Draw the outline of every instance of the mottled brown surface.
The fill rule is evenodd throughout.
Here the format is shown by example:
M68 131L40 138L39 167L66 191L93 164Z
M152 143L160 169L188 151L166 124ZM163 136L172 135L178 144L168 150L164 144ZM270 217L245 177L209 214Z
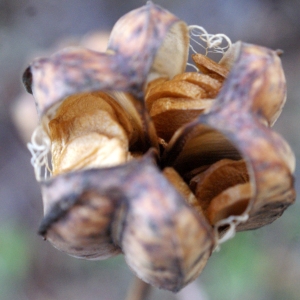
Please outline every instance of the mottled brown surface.
M177 291L199 275L211 253L214 241L211 227L192 210L153 164L153 159L134 160L126 165L107 169L94 169L76 172L58 176L43 184L43 198L45 203L46 215L40 231L55 247L70 254L86 258L105 258L108 254L113 255L117 253L120 246L130 267L144 280L158 287L170 290ZM66 197L74 198L72 205L64 205ZM51 198L52 205L47 204Z
M132 11L120 18L113 28L111 34L108 46L108 49L116 53L120 53L126 59L122 62L129 68L129 74L135 83L132 87L140 88L145 83L145 79L151 75L151 73L164 72L160 76L172 77L180 71L185 70L185 63L188 53L186 46L189 40L186 24L173 15L169 12L149 1L145 6ZM159 48L164 49L167 45L174 35L177 37L172 45L174 48L169 47L167 56L163 51L158 51ZM163 61L159 58L163 56ZM176 60L176 64L172 63ZM171 68L170 64L174 65Z

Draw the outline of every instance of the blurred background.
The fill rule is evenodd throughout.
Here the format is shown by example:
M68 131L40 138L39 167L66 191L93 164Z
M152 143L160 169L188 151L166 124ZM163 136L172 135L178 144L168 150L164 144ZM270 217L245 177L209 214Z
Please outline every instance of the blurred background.
M22 72L34 57L48 55L65 46L81 44L92 49L104 50L108 34L116 20L130 10L143 5L147 1L125 0L0 0L0 300L7 300L99 300L122 300L133 277L121 256L105 261L83 261L68 256L56 250L35 233L42 218L42 204L39 186L35 181L33 169L30 164L30 153L25 146L37 121L32 96L26 94L21 84ZM230 300L269 300L286 299L291 300L300 298L300 207L298 201L274 223L256 231L240 233L221 247L221 251L213 254L202 274L193 285L189 286L177 295L168 292L153 290L148 300L162 299L171 300L179 299ZM225 33L234 41L238 40L284 50L282 60L287 79L288 97L284 111L275 125L275 129L286 138L299 158L300 151L300 107L298 103L300 98L300 0L225 0L157 0L156 2L190 24L202 25L209 33ZM297 166L295 177L299 178L300 170ZM295 182L299 194L299 180Z

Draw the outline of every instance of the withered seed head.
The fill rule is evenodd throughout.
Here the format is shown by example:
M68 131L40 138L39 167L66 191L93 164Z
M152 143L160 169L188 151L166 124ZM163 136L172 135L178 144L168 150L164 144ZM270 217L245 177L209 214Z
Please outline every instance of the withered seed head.
M192 56L198 72L185 72L189 47L189 29L185 23L149 1L146 5L123 16L114 26L106 53L72 48L61 51L46 59L36 59L24 73L25 88L35 97L41 124L34 134L29 146L37 178L41 182L45 214L39 232L58 249L76 257L91 259L103 259L123 252L128 264L141 279L160 288L177 291L196 278L204 268L214 248L240 230L254 229L274 221L295 199L292 174L295 166L294 154L285 140L270 128L279 116L286 98L285 80L280 60L276 52L265 48L240 42L221 47L223 35L209 35L202 27L199 34L194 35L207 42L206 49L216 47L216 52L225 52L219 63L197 52ZM50 153L52 162L47 161Z

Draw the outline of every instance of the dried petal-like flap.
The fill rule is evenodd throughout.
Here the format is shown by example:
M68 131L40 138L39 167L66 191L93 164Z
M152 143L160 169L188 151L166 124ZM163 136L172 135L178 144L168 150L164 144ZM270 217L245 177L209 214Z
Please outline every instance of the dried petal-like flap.
M277 70L278 66L277 58L271 50L242 43L240 55L233 68L220 93L209 112L200 116L197 120L180 129L171 140L164 155L166 165L174 165L179 171L188 172L194 168L213 163L224 158L236 159L244 158L246 162L253 194L248 207L249 219L246 223L239 225L238 230L253 229L269 223L273 221L282 214L286 207L293 203L295 196L292 173L294 169L295 161L294 155L284 139L265 126L261 119L271 122L275 111L270 109L273 105L272 90L280 90L282 86L281 75L282 71L276 72L270 80L267 75ZM275 100L275 107L278 99L276 95Z
M220 62L220 65L230 68L239 60L239 67L242 73L242 68L247 68L248 76L259 76L260 79L255 81L256 86L255 91L256 95L252 94L251 101L246 102L243 105L245 109L249 109L256 113L258 117L260 117L262 122L272 126L279 116L286 101L286 82L285 77L278 52L267 48L249 44L237 42L229 49Z
M146 82L159 77L165 77L170 78L184 71L187 60L189 45L189 38L187 25L169 12L148 1L146 5L127 14L118 21L112 31L107 52L102 54L90 50L78 48L69 48L59 52L49 58L37 59L26 70L23 77L23 81L28 91L35 96L40 116L44 115L46 111L56 103L73 94L78 93L103 90L108 91L116 91L131 92L141 100L142 89Z
M48 58L36 59L30 66L24 74L25 77L30 77L32 82L31 89L36 102L37 107L40 118L47 113L50 108L57 109L53 106L68 97L67 96L88 91L103 90L124 90L128 89L128 79L125 74L121 70L122 66L118 64L115 56L110 54L102 53L98 53L87 49L79 48L68 48L54 54Z
M41 226L40 232L56 247L72 255L85 258L100 259L118 253L120 246L128 264L143 280L161 288L177 291L197 277L202 270L213 249L214 241L212 230L205 218L198 216L191 207L187 205L180 195L154 165L151 159L147 158L142 160L134 160L123 166L105 169L95 169L66 174L57 176L42 185L46 216Z
M115 25L111 34L108 49L113 52L122 53L128 62L128 66L135 72L131 75L136 77L136 81L144 83L144 78L147 77L147 82L160 77L166 77L170 79L177 74L182 73L185 69L188 57L189 41L189 37L187 25L169 12L156 5L149 1L146 5L138 9L132 11L122 17Z

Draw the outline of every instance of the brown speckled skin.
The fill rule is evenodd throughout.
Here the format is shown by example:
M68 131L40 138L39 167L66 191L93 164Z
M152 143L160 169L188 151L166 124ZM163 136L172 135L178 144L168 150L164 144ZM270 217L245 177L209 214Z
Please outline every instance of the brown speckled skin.
M167 11L149 1L144 7L132 11L127 14L118 20L111 33L109 42L108 49L116 53L121 53L129 68L130 75L137 88L143 87L143 85L159 48L164 40L168 32L173 25L178 22L184 23L178 19Z
M54 54L49 58L38 59L32 62L30 69L33 83L31 87L34 96L36 100L39 116L45 115L49 108L61 101L70 95L81 92L106 89L111 90L115 87L115 90L125 90L129 88L127 79L122 73L115 57L105 53L98 53L87 49L75 48L68 48ZM25 74L29 75L29 70Z
M173 140L164 155L164 164L169 165L177 165L177 169L181 169L189 165L187 161L184 166L180 164L179 156L192 138L212 132L223 135L224 141L219 144L233 144L232 150L225 153L215 151L213 159L228 158L237 159L241 156L246 160L250 176L250 180L253 188L254 196L251 202L250 218L246 223L239 225L238 230L254 229L270 223L279 217L288 206L295 201L295 192L293 185L292 169L286 161L293 160L293 154L284 139L273 131L268 126L264 125L270 116L270 111L261 100L261 93L264 92L264 97L268 97L268 93L272 94L275 87L284 103L285 93L285 85L282 81L282 74L270 73L277 58L277 53L265 48L247 44L242 44L240 54L212 108L209 113L201 115L198 119L183 128L181 134ZM190 157L190 163L195 166L200 158L199 164L205 164L204 158L206 154L208 161L213 154L203 152L200 157ZM273 85L268 87L270 76L275 76L272 79ZM272 98L264 101L272 103ZM204 148L209 146L204 144L200 146Z
M45 217L40 228L40 233L57 248L72 255L89 259L102 259L119 253L121 249L129 266L145 281L160 288L177 291L196 278L202 270L214 247L214 241L212 229L206 220L201 218L195 211L190 208L154 164L153 158L146 157L140 160L133 160L125 165L106 169L93 169L59 175L42 184L44 201L51 200L51 205L45 206ZM95 210L98 217L92 217ZM86 214L79 211L86 210Z

